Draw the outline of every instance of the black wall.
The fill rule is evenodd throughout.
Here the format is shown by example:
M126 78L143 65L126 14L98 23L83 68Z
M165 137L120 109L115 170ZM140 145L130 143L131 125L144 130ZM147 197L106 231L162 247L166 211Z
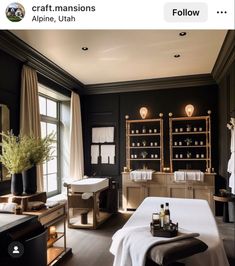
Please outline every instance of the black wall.
M221 177L228 178L227 167L228 160L230 156L230 132L225 125L229 122L231 116L231 112L235 109L235 62L233 62L229 69L222 79L219 83L219 107L218 122L219 128L218 126L219 132L219 173Z
M164 128L166 135L168 131L168 113L171 112L176 116L185 116L184 107L191 102L195 107L195 115L207 115L207 109L212 111L213 160L213 167L217 170L218 161L217 154L217 115L218 117L217 108L218 90L217 86L204 86L202 87L180 88L138 92L84 96L82 99L83 113L84 139L85 161L85 173L89 175L93 174L95 172L99 175L110 175L115 176L120 182L120 174L125 164L125 115L129 115L131 119L140 119L139 110L141 106L145 106L150 110L149 118L156 118L161 111L164 115ZM96 125L114 125L116 128L115 133L116 137L117 153L116 164L113 166L109 165L91 166L90 161L91 127ZM169 165L169 155L168 146L169 138L166 136L164 143L165 155L165 165Z
M20 102L20 93L21 75L22 63L18 60L11 56L5 53L0 50L0 71L1 75L0 80L0 103L5 104L7 105L10 110L10 125L15 134L19 134L19 124Z
M120 130L119 115L119 107L120 109L119 100L119 94L105 94L107 95L83 96L81 99L82 112L83 122L83 131L84 149L85 175L99 175L119 176L119 134ZM116 149L116 157L114 165L103 164L95 165L90 165L90 156L91 134L92 128L97 126L114 126L115 130L114 134Z
M0 50L0 74L1 72L0 81L0 103L7 105L10 111L10 126L14 133L17 134L19 133L19 126L20 100L19 102L20 97L20 93L21 73L22 63L18 60L11 56L5 53ZM9 193L10 189L10 181L5 181L0 183L0 195L2 194Z

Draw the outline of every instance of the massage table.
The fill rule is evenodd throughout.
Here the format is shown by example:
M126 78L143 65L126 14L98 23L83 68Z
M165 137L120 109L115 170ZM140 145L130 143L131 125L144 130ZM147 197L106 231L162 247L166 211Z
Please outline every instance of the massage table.
M106 212L101 212L99 206L99 198L100 192L104 191L104 190L108 189L109 185L109 178L86 178L80 180L64 184L67 188L68 206L68 227L73 228L86 228L95 229L105 221L112 215ZM83 196L84 194L88 195L87 199L84 199ZM76 218L75 209L79 215ZM83 224L83 220L87 220L87 223ZM85 217L86 215L86 219L81 219Z
M152 245L148 250L144 250L145 242L145 237L154 241L156 241L149 231L149 225L152 219L152 213L158 212L160 208L160 204L169 203L172 222L178 222L179 226L179 231L184 231L189 233L199 233L199 237L190 239L198 239L205 243L208 247L206 251L190 256L180 260L185 266L229 266L222 240L220 238L216 222L207 201L203 200L156 197L150 197L145 199L133 214L124 226L124 227L114 234L110 251L115 256L114 263L115 266L143 266L144 264L133 263L137 257L149 258L153 261L157 261L158 248L169 243L161 244L159 241L158 245ZM143 248L139 254L135 254L136 250L140 250L142 246ZM157 238L163 241L167 241L167 238ZM188 241L186 239L181 241Z

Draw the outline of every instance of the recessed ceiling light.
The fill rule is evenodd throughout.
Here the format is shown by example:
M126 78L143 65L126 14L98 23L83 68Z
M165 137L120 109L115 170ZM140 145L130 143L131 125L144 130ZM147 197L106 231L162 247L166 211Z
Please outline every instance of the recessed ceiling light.
M179 36L186 36L187 34L187 32L181 32L180 31Z
M174 57L176 58L178 58L182 55L178 54L175 54Z
M84 51L87 51L88 49L88 47L82 47L83 52Z

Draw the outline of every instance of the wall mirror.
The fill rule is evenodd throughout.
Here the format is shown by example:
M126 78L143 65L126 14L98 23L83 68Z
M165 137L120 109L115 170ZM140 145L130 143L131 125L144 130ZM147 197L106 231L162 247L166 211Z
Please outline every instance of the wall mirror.
M9 109L6 105L0 104L0 132L4 131L5 132L10 130L10 113ZM7 171L5 167L0 164L0 182L5 180L10 179L10 175L9 177ZM2 139L1 135L0 134L0 143ZM0 154L1 152L1 145L0 147Z

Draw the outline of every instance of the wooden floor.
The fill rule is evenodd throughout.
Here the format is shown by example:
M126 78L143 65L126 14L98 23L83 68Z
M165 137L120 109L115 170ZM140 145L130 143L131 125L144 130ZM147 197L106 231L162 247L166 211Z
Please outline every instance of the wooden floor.
M225 250L231 266L234 265L235 265L235 223L225 223L222 221L222 217L217 217L216 219L220 234L221 237L224 243Z
M58 265L62 266L112 266L113 262L113 257L109 250L111 242L111 238L115 231L122 227L129 218L131 214L125 213L119 213L114 215L97 230L75 229L68 229L67 234L67 245L72 248L73 253L72 257L68 258ZM234 223L223 223L220 217L216 219L221 236L224 242L225 249L229 259L231 265L235 265L235 230ZM222 264L217 266L223 266Z
M113 262L113 255L109 251L112 236L116 231L122 227L132 214L126 213L119 213L111 216L109 220L104 223L101 227L95 230L87 229L67 229L67 246L72 248L73 256L67 259L58 265L63 266L112 266Z

